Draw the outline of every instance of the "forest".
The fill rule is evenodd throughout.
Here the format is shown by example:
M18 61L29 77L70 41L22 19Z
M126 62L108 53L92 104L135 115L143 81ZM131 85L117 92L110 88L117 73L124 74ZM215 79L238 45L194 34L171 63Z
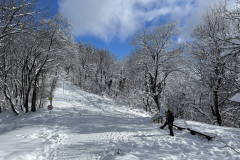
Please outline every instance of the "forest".
M224 126L240 128L240 103L231 101L231 97L240 92L240 7L240 1L236 1L236 7L230 9L227 3L220 3L203 13L202 18L195 27L189 39L182 41L177 40L181 33L181 28L178 23L172 22L149 28L141 29L130 38L129 44L134 48L128 56L119 60L109 51L95 47L91 44L80 42L75 42L73 38L71 22L60 13L53 14L48 4L38 0L0 0L0 101L0 112L10 112L16 116L20 113L34 112L45 107L49 96L53 95L58 80L62 78L71 82L75 85L86 91L103 96L112 98L120 103L133 108L140 108L144 112L156 113L168 109L172 110L176 118L191 120Z

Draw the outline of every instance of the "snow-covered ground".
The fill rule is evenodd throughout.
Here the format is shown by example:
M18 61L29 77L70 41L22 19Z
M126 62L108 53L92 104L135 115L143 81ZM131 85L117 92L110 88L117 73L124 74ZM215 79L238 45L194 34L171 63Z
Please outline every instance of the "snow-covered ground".
M217 137L210 141L203 137L195 135L191 135L187 130L180 131L174 128L174 137L168 136L169 132L167 128L163 130L159 129L160 124L153 124L151 118L140 110L132 109L117 104L112 100L87 93L72 85L68 82L65 82L64 91L61 84L55 92L53 100L53 110L51 115L47 109L39 110L35 113L28 113L25 115L7 117L5 113L0 113L0 159L7 160L109 160L159 160L164 159L169 160L176 159L174 160L184 159L188 160L193 159L240 160L240 129L215 126L195 122L176 119L174 123L180 126L194 129Z

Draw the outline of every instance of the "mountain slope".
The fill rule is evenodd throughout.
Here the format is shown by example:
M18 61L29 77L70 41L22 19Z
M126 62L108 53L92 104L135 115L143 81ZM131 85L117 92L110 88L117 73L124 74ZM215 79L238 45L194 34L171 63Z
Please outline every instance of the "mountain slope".
M167 128L163 130L159 129L160 124L153 124L149 116L141 111L116 104L113 100L87 93L72 85L68 82L61 82L55 93L53 100L53 110L50 115L48 109L40 110L36 113L30 113L16 117L5 117L4 114L0 114L0 159L13 160L31 160L35 159L42 160L70 160L128 160L175 159L240 159L240 140L240 129L214 126L196 122L180 120L175 120L175 124L183 127L195 129L216 136L211 142L200 136L190 134L188 130L180 131L174 128L175 137L171 137ZM61 83L64 83L64 91L63 89Z

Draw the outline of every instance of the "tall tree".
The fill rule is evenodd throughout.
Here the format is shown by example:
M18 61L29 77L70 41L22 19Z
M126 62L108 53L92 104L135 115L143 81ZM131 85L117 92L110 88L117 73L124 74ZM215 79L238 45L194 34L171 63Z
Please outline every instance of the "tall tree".
M235 51L230 49L231 47L226 43L229 39L229 35L232 35L233 27L230 20L226 18L224 12L225 8L221 5L217 6L219 7L214 8L203 16L203 22L196 26L192 35L195 40L190 48L192 53L196 59L196 68L198 72L201 79L202 85L208 88L209 92L210 105L209 104L213 119L213 123L215 118L218 125L223 125L223 116L225 104L228 102L228 98L236 91L236 82L234 78L237 74L232 69L236 67L237 62L235 56Z
M132 38L130 44L136 47L136 49L140 51L143 56L143 63L145 70L146 83L145 85L147 91L153 99L155 103L158 110L160 111L161 104L160 103L160 98L166 84L166 80L170 73L176 70L174 63L174 59L179 55L180 49L177 44L176 40L174 40L180 33L177 24L171 23L167 23L169 24L157 26L156 28L146 29L137 33Z
M46 90L46 88L40 86L45 84L47 73L55 66L54 62L57 63L61 56L60 55L59 49L63 48L64 44L69 38L69 22L60 15L58 15L54 18L50 19L44 14L48 11L43 11L37 0L13 0L7 1L3 0L1 3L1 10L0 14L1 18L0 43L0 87L6 100L5 102L10 105L12 110L16 115L18 114L17 109L19 107L27 113L29 110L29 104L31 104L31 111L36 111L36 106L39 101L39 97L41 97L40 102L43 97L38 95L43 93L45 91L40 91L40 88Z
M10 105L12 110L16 115L18 114L15 108L14 102L12 101L10 93L15 93L15 98L19 91L17 88L19 84L17 80L13 83L8 84L8 80L16 77L16 73L11 73L14 66L14 61L8 61L12 59L12 55L7 52L12 50L8 48L17 36L27 30L32 30L40 20L38 15L40 15L38 11L41 7L37 7L38 0L2 0L0 3L1 6L0 9L0 55L1 59L0 64L0 88L2 88L5 98ZM14 88L15 92L11 92L10 88ZM14 75L12 77L8 75Z

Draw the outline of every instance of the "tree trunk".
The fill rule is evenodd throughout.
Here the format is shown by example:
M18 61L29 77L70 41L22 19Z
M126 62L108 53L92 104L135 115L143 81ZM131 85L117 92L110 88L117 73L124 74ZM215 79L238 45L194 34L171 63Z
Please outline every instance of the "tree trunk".
M155 104L156 102L157 108L159 111L159 113L161 108L159 100L159 95L154 95L154 97L153 97Z
M24 104L25 112L27 113L29 110L29 105L28 107L29 99L29 95L31 88L31 84L29 84L29 85L26 92L25 97Z
M37 95L37 85L35 81L33 92L32 99L31 112L35 112L36 111L36 107Z
M221 126L222 124L222 119L219 109L218 93L218 92L219 91L215 91L213 92L214 96L214 104L215 112L217 120L218 125Z
M219 98L218 93L220 86L222 82L221 76L220 78L219 76L220 74L219 63L218 66L215 67L215 72L217 79L216 83L217 82L216 86L213 92L214 100L214 109L217 120L218 125L221 126L222 124L222 119L219 108L220 104L219 106Z
M7 94L7 90L9 92L7 84L7 76L8 74L6 70L5 56L3 56L4 64L3 62L3 67L4 71L3 69L4 73L3 71L4 75L4 86L3 90L6 100L10 103L11 109L15 115L18 115L18 112L17 112L10 96L10 95Z
M6 88L4 89L4 94L6 99L8 100L9 103L10 103L11 109L15 115L18 115L18 112L17 112L13 103L10 97L7 95ZM5 86L6 87L6 86Z
M26 114L29 110L28 103L29 94L27 93L25 97L24 106Z
M43 102L42 102L44 95L45 84L45 80L46 78L44 76L44 72L40 73L42 74L42 78L40 83L41 83L39 90L40 97L39 101L39 105L38 108L41 108L43 106Z

